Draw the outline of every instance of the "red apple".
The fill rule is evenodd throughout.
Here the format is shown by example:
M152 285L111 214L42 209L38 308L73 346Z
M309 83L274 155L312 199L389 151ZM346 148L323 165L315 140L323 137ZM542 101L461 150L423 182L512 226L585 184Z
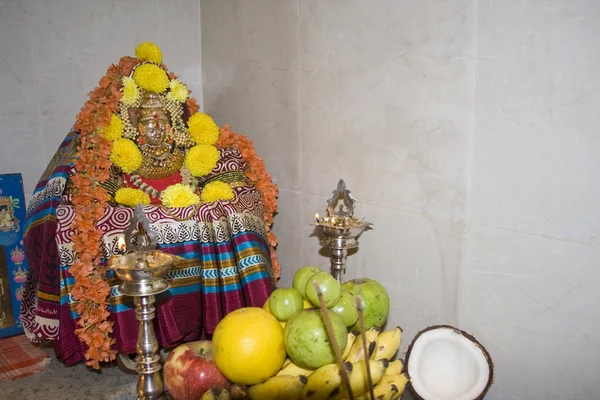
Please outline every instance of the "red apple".
M183 344L175 348L169 355L164 365L164 376L165 386L174 400L196 400L201 398L203 394L214 386L229 387L230 383L220 372L212 358L212 341L203 340Z

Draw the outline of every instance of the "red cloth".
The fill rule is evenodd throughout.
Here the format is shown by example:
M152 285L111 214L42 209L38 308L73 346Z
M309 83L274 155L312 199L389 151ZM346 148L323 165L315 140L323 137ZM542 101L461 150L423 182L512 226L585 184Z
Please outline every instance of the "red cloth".
M144 183L160 192L161 192L169 186L180 183L182 183L182 175L178 172L168 177L159 179L154 179L140 178ZM123 176L123 186L135 189L141 189L131 182L131 178ZM151 204L156 205L160 205L161 203L160 198L150 195Z
M25 335L14 336L0 340L0 382L2 382L19 379L42 371L51 361L49 355L39 348L35 346L27 339Z

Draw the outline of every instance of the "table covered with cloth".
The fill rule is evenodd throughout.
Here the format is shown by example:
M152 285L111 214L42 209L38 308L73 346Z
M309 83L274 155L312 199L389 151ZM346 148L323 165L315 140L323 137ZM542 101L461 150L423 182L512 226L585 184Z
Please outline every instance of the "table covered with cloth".
M158 249L184 258L172 266L168 278L171 286L169 290L157 296L156 331L161 347L170 347L211 334L219 321L228 313L241 307L250 306L261 307L275 287L260 195L253 186L234 187L235 197L230 201L221 201L182 208L166 208L152 205L144 206L144 211L157 235ZM71 239L75 232L70 228L74 217L74 211L65 190L74 161L77 157L75 133L71 133L64 141L39 182L29 205L25 228L24 242L30 268L21 310L21 318L28 338L34 342L54 341L54 348L58 357L68 364L82 360L85 349L74 333L78 317L70 291L74 282L68 270L75 258ZM107 271L107 280L111 288L109 302L116 348L120 353L130 354L135 352L138 327L132 298L120 294L117 286L120 282L111 271ZM129 225L135 209L116 205L107 207L98 225L103 230L103 249L105 259L117 251L117 240Z

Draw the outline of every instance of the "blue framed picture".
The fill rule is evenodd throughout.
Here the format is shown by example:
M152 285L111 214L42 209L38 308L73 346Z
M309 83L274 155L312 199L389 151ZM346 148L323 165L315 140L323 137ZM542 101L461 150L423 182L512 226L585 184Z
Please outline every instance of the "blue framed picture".
M0 178L0 338L14 335L24 332L20 320L20 305L22 298L28 270L28 266L23 247L22 236L22 229L25 216L25 205L22 178L21 174L2 174Z

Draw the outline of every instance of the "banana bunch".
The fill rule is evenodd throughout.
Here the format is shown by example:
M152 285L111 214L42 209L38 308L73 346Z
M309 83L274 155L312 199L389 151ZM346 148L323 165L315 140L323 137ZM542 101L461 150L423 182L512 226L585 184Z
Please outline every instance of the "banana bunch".
M369 384L367 372L366 362L369 362L369 368L373 385L376 385L383 377L385 371L389 364L388 359L383 359L379 360L364 360L358 361L352 364L351 372L349 374L349 381L352 392L356 398L368 392L369 388ZM346 388L342 385L340 388L340 393L336 394L331 397L332 400L341 400L350 398L346 392Z
M380 400L396 400L401 397L409 380L405 374L398 374L394 375L384 375L380 381L372 387L375 399ZM370 400L370 395L368 391L360 396L354 398L357 400Z
M332 364L328 364L317 369L308 377L307 382L303 389L301 390L298 398L303 400L307 399L314 400L329 399L336 395L341 394L342 386L343 385L342 374L340 367L337 363ZM346 362L344 365L345 372L349 375L354 367L352 363Z
M408 381L403 372L403 364L401 360L388 361L396 355L401 342L402 330L398 327L389 331L381 332L377 328L370 329L364 333L367 344L367 355L363 350L362 336L348 333L348 341L342 355L345 361L344 366L345 371L348 376L355 399L369 399L369 392L366 362L369 362L369 368L374 392L377 399L398 399L402 394ZM315 370L308 369L298 365L288 358L278 373L264 382L248 387L248 395L251 400L285 400L304 399L317 400L322 399L341 400L349 398L344 385L339 365L335 363L325 365ZM227 399L227 397L213 397L217 399ZM208 396L206 400L214 398Z
M248 391L249 398L252 400L293 400L298 399L301 391L306 385L308 380L306 376L302 375L296 376L287 376L275 376L268 379L267 381L251 386Z
M366 339L368 355L364 355L362 335L360 335L351 342L349 336L348 344L344 352L345 355L344 360L352 363L366 359L375 360L386 359L391 360L396 354L401 344L402 330L400 327L395 327L393 330L382 332L374 328L370 329L364 333Z

